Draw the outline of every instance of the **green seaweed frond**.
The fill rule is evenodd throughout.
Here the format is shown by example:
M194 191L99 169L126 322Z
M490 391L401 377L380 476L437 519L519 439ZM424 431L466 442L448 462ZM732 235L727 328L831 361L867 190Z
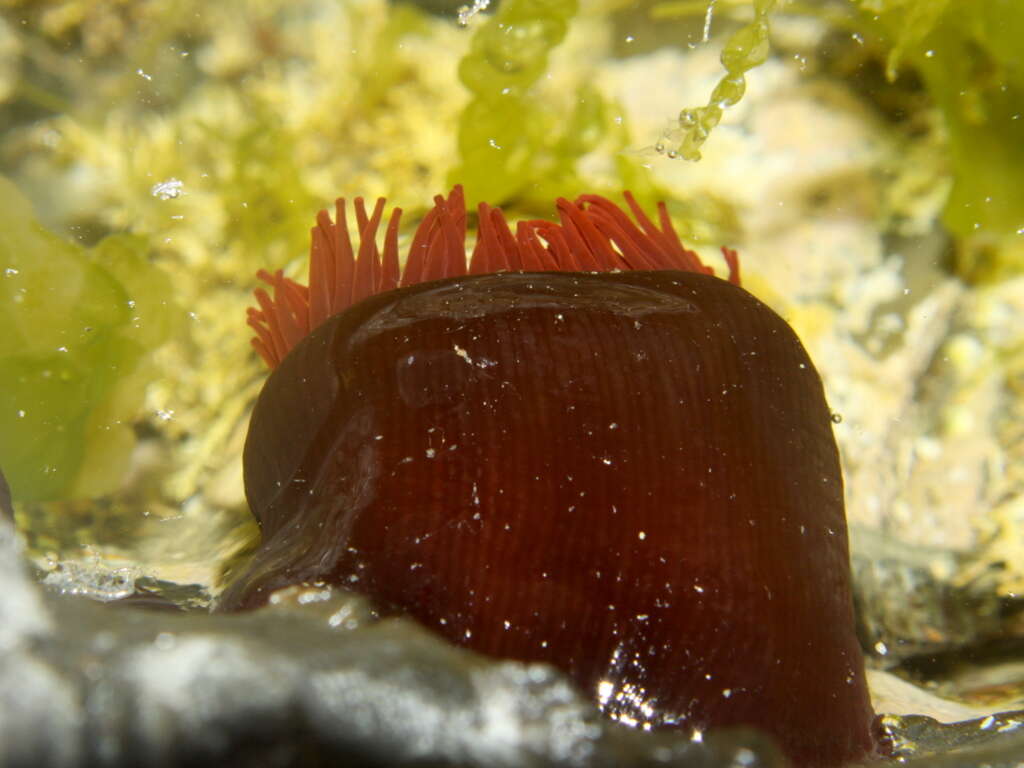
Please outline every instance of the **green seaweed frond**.
M949 0L855 0L863 13L863 23L883 36L891 47L886 63L890 79L895 77L900 66L917 71L941 115L954 180L945 208L944 221L950 232L966 241L958 256L958 272L969 279L988 279L1024 272L1024 195L1024 70L1020 54L1020 41L1024 39L1024 4L1016 0L977 0L968 3Z
M713 89L707 104L703 106L683 109L677 117L677 130L670 132L659 141L655 149L671 158L680 157L693 162L701 158L701 148L713 130L721 120L725 109L736 104L743 97L746 87L746 72L766 62L770 51L769 38L770 31L769 20L778 0L752 0L753 19L730 36L721 53L721 60L725 73ZM663 14L668 10L675 12L688 9L673 3L667 10L664 6L659 13ZM666 142L676 143L676 147L670 148Z
M151 354L170 336L175 316L168 277L148 262L148 241L131 235L110 236L89 251L54 235L37 224L30 205L7 179L0 178L0 381L0 462L16 499L25 501L97 496L115 490L129 466L129 457L135 441L132 426L141 408L146 384L156 376Z
M486 200L497 205L527 191L536 198L573 185L575 162L593 147L604 134L607 120L605 105L596 88L585 84L576 86L575 105L566 116L535 95L534 88L547 71L551 53L564 39L579 7L576 0L504 0L495 14L475 30L469 50L459 65L459 78L472 95L459 120L458 141L460 163L449 175L449 183L463 183L470 201Z

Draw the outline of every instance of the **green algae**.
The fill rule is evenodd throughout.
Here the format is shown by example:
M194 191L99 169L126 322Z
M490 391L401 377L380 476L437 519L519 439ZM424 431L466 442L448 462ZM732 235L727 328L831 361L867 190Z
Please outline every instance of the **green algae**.
M134 440L132 425L141 405L145 386L155 377L150 355L169 335L174 315L168 278L147 262L147 240L129 235L112 236L88 250L48 232L37 223L30 206L10 181L0 179L0 318L0 461L16 500L26 501L101 495L117 488L127 467Z
M958 251L957 270L962 276L972 279L1001 279L1024 270L1024 184L1024 61L1020 54L1020 43L1024 38L1024 5L1014 0L978 0L971 2L924 0L859 0L865 24L885 37L891 47L887 60L887 72L893 79L903 67L917 71L943 120L953 184L944 211L944 223L951 233L968 243Z
M691 161L701 160L700 149L722 118L725 109L738 103L746 91L746 73L764 63L769 55L770 16L776 6L776 0L751 0L754 16L751 22L745 25L732 34L725 44L721 54L721 62L725 72L714 88L706 105L681 110L677 119L677 125L680 136L674 149L666 146L666 140L672 140L673 136L663 138L656 146L657 151L666 153L671 159L678 156Z
M459 79L472 95L460 118L458 128L459 162L449 175L449 183L463 183L469 201L498 204L527 193L536 200L550 197L553 190L569 189L577 179L575 168L578 159L592 149L605 131L607 120L605 106L598 90L583 83L578 89L574 107L567 115L559 113L534 96L532 89L547 70L551 51L562 42L578 9L577 0L504 0L495 14L474 31L469 50L459 65Z
M943 219L949 233L961 239L956 266L960 276L974 280L998 280L1024 272L1024 188L1020 181L1024 176L1024 67L1019 48L1024 35L1024 5L1016 0L851 0L851 6L860 12L858 18L845 18L836 10L795 3L788 7L793 13L818 17L842 29L852 28L881 38L886 46L885 65L889 80L895 80L902 68L916 72L941 115L952 181ZM673 129L657 144L657 151L695 161L701 158L700 149L727 109L743 97L746 73L766 61L769 50L769 22L776 0L750 0L753 19L734 33L722 49L721 62L725 71L705 106L682 109ZM696 5L688 2L664 2L654 8L660 17L694 13Z

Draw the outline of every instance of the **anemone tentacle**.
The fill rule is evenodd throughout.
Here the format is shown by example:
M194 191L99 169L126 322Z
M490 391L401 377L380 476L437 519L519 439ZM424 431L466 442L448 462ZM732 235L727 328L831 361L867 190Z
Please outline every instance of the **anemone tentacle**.
M575 202L562 198L555 202L560 221L534 220L520 221L514 235L501 209L481 202L478 208L478 234L467 265L467 215L462 185L456 185L447 197L439 195L416 229L402 269L399 264L398 233L402 210L394 207L387 222L382 252L376 244L386 202L380 197L369 214L361 196L353 201L358 240L355 248L351 239L345 198L336 199L334 221L325 209L319 212L311 234L308 287L283 275L260 270L256 276L273 290L257 288L254 292L258 307L248 308L247 321L256 334L251 343L270 368L275 368L298 342L327 319L363 299L391 289L449 277L507 271L569 271L596 272L673 269L714 275L695 252L684 247L673 227L665 203L658 203L658 224L653 223L628 191L623 194L633 219L619 206L601 195L581 195ZM729 282L740 284L737 252L723 246L722 251L729 268Z

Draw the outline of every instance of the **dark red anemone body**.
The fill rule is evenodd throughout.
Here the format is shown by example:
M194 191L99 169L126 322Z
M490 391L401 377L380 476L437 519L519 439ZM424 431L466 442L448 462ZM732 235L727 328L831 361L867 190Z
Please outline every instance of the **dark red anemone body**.
M798 766L833 766L874 754L871 711L852 613L847 542L838 457L820 379L795 334L781 318L737 285L714 277L676 239L664 211L659 229L630 202L639 226L602 198L559 203L562 224L527 222L512 236L498 210L481 207L481 233L470 269L488 274L448 277L464 249L464 212L458 190L421 224L405 274L409 286L397 288L397 221L389 228L383 260L372 243L383 204L367 217L357 203L362 256L344 248L347 235L323 216L316 231L310 289L265 274L277 293L251 315L265 359L276 367L257 402L245 451L246 491L264 540L249 569L224 592L222 608L260 605L276 587L320 580L365 592L383 609L411 615L455 643L498 657L551 663L568 673L610 717L632 726L696 730L746 724L771 732ZM338 294L353 305L332 315ZM572 272L547 271L565 263L568 250Z

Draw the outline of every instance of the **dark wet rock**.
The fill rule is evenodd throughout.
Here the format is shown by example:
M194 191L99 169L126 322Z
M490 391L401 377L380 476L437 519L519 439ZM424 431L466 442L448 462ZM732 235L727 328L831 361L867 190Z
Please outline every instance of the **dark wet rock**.
M183 610L180 606L161 593L136 584L135 590L131 595L112 601L111 604L139 609L169 611L176 611Z
M882 663L893 665L911 657L949 652L1000 637L1004 629L999 595L989 582L957 578L965 569L964 557L952 551L910 544L887 535L856 526L850 526L851 560L856 608L862 644Z
M917 768L945 768L955 766L966 768L1018 768L1024 756L1024 710L998 714L950 724L941 723L929 717L922 716L886 717L883 722L885 730L890 734L894 748L894 754L905 765Z

